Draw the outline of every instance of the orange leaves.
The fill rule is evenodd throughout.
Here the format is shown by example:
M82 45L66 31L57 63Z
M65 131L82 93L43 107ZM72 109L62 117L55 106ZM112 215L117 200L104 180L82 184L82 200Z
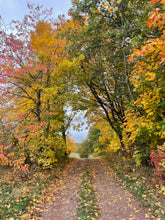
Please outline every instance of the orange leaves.
M151 5L153 5L159 2L163 4L165 7L165 0L151 0Z
M141 56L142 55L142 51L135 48L133 48L133 52L134 50L133 54L136 56Z
M158 0L151 0L151 3L152 5L160 1Z
M165 39L165 30L163 30L163 33L161 37L163 39Z
M150 16L148 20L147 19L147 24L150 28L156 26L157 26L157 23L158 25L162 30L163 26L162 28L163 22L159 19L161 19L161 14L159 13L159 9L158 8L154 10L155 11L150 12Z
M128 61L132 63L135 59L135 57L139 57L143 60L136 62L135 68L132 74L131 78L132 82L135 86L136 90L138 90L141 85L138 83L141 81L155 81L157 78L155 71L157 71L160 67L160 65L164 65L165 63L165 45L164 41L165 37L165 32L163 29L162 34L161 38L149 39L143 46L142 44L141 49L134 48L133 50L133 54L129 57ZM156 9L150 13L150 18L146 21L150 28L157 26L161 30L162 30L165 23L165 13L161 14L159 8ZM152 5L159 1L151 1ZM143 79L143 75L147 75L145 79Z
M164 64L165 60L165 45L164 41L165 37L165 31L163 30L165 22L165 13L160 13L160 9L158 8L156 8L156 9L151 12L150 11L150 16L147 21L147 23L150 28L154 27L158 27L162 33L162 34L161 38L151 39L146 42L145 45L142 46L140 50L139 50L135 48L133 49L133 53L128 60L129 62L133 62L135 57L143 56L146 57L151 54L153 54L145 61L154 62L159 62L160 64ZM159 0L151 0L151 4L156 4L154 3L159 2ZM162 4L165 4L165 0L161 1Z
M160 124L163 123L162 119L164 112L164 105L163 101L164 91L164 76L165 54L165 41L164 43L165 35L164 27L165 21L165 13L162 13L161 7L155 9L151 12L147 23L150 28L154 28L157 27L162 35L158 35L155 33L155 29L151 30L152 38L147 41L142 45L140 49L134 48L133 53L128 60L130 62L135 62L134 68L131 74L130 79L138 96L136 100L133 104L133 109L136 108L142 112L138 116L135 111L130 109L126 113L126 119L127 121L125 125L126 127L125 131L130 133L129 140L132 143L138 140L140 143L141 139L147 140L148 146L152 147L157 144L158 140L162 139L162 131ZM150 3L153 4L160 2L164 5L165 1L153 0ZM152 137L149 141L148 137Z
M161 0L161 2L165 7L165 0Z
M160 8L156 8L156 9L151 12L150 11L150 16L148 20L147 19L147 24L150 28L153 27L158 26L160 30L163 30L164 29L165 21L165 13L161 13L160 10ZM154 3L159 2L165 6L165 0L151 0L151 4L156 4Z
M133 55L129 57L128 62L132 63L134 60L134 56Z

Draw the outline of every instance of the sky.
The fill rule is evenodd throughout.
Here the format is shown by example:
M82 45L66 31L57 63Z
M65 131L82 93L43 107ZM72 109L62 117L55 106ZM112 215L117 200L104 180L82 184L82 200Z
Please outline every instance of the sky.
M27 1L26 0L0 0L0 14L6 25L7 24L13 20L19 20L23 19L24 15L28 12L27 8ZM30 3L34 3L38 5L43 5L44 8L49 8L47 9L53 8L53 14L55 18L59 15L63 14L67 15L67 12L68 10L71 6L71 0L29 0L28 2Z
M76 126L71 127L69 130L69 132L76 142L76 143L80 143L87 138L89 128L87 124L87 120L84 117L85 112L84 115L82 111L80 114L80 112L76 115L75 119L72 124ZM73 129L73 127L77 126L79 123L83 122L84 124L85 125L81 125L80 130L82 131L79 131L79 132Z
M25 0L0 0L0 15L2 18L5 24L6 25L7 25L13 20L22 20L24 16L24 15L28 13L27 4L27 1ZM43 5L43 8L47 8L48 9L53 8L53 17L57 19L58 15L63 15L61 14L67 15L67 12L70 7L71 9L71 0L29 0L28 2L30 3L34 3L38 5ZM88 131L84 128L86 128L86 124L82 127L82 131L80 132L76 131L71 128L70 127L69 133L70 131L71 136L77 143L81 143L84 139L86 139ZM82 121L85 122L85 121L82 117Z

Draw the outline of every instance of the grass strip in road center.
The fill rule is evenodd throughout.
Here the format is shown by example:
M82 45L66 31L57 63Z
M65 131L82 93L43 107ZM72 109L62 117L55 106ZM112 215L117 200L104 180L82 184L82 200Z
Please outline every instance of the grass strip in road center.
M85 219L92 220L96 220L99 215L99 209L97 206L97 201L94 190L92 184L92 175L90 169L87 167L86 167L83 174L83 177L80 195L79 199L78 216L78 220L87 220Z

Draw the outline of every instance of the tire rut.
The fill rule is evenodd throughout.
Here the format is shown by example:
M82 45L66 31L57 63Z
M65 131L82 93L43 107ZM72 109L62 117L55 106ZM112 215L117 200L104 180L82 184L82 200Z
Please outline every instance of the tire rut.
M122 185L111 168L109 166L105 160L101 159L73 159L68 165L63 172L62 176L59 181L49 186L49 191L51 195L51 201L49 201L44 205L41 220L78 220L77 213L78 204L79 196L81 188L82 177L85 167L89 167L92 173L93 178L92 182L96 195L98 208L100 209L100 216L96 219L101 220L151 220L151 218L145 214L147 214L147 210L145 210L135 198L135 197L128 192Z
M55 183L53 189L51 186L51 193L53 196L51 197L51 201L48 202L43 209L44 209L44 212L42 212L42 217L39 219L46 220L77 220L77 213L78 199L80 191L80 187L82 179L82 175L86 164L86 160L74 159L64 171L63 170L62 176L58 182L58 183L59 184Z
M122 185L116 176L112 169L110 169L109 165L102 159L94 159L92 160L91 161L91 167L93 171L94 178L93 179L93 183L96 195L98 202L98 206L100 209L100 215L99 220L143 220L147 219L150 220L149 216L147 214L147 210L145 210L135 198L135 197L128 192Z

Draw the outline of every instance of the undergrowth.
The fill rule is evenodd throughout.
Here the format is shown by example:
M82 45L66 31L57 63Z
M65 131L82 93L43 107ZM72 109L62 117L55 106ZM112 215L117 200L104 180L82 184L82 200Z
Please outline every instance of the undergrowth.
M32 218L32 210L36 209L39 204L38 200L43 190L49 183L53 179L58 177L58 169L56 168L49 171L48 170L42 171L37 170L32 172L27 176L21 176L13 174L11 169L6 169L1 166L0 171L1 171L0 180L0 219L21 219L28 218L26 217Z

